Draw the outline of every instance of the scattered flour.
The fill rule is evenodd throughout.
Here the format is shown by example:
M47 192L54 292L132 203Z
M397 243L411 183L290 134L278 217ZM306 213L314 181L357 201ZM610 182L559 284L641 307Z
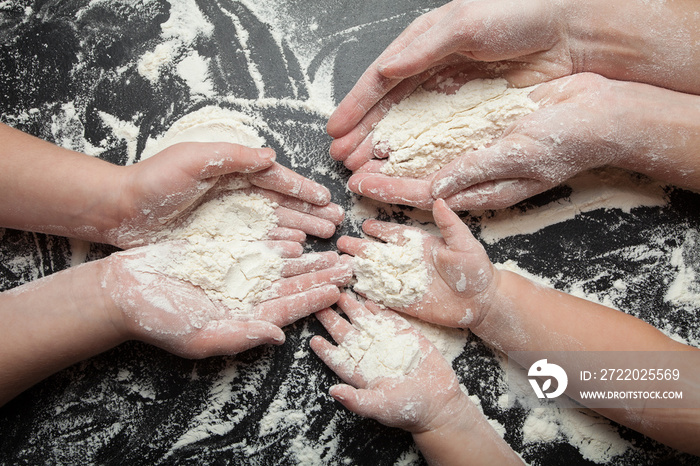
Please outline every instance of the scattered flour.
M534 111L538 105L528 97L533 88L509 88L504 79L487 80L480 79L467 82L454 95L420 89L392 108L373 130L373 141L377 149L390 155L382 170L386 175L420 178L436 171L466 151L480 149L499 136L517 119Z
M572 188L572 192L568 198L554 201L546 205L529 209L525 211L515 208L490 212L481 218L481 239L490 244L510 236L535 233L545 227L572 219L581 213L602 209L617 209L629 213L632 209L645 206L649 207L666 205L668 201L663 184L652 180L637 177L620 170L608 168L579 174L563 183Z
M411 329L411 325L407 321L400 319L387 319L379 314L355 319L354 324L358 332L346 337L333 356L333 364L339 366L349 364L356 368L367 382L383 377L399 378L407 375L419 364L422 354L418 337L405 331Z
M378 303L394 308L401 308L419 301L427 290L430 282L423 254L423 233L413 230L407 230L402 233L406 241L403 245L376 242L367 246L362 257L356 256L354 260L354 268L357 281L354 286L355 291Z
M691 312L697 312L700 299L700 287L698 279L700 278L700 267L698 259L698 250L700 239L700 233L695 230L689 230L686 234L685 239L681 246L673 250L671 257L671 265L677 268L678 271L676 276L670 285L664 297L666 301L679 305L684 309Z
M159 81L161 69L172 64L179 57L181 53L194 43L198 36L210 37L213 33L214 27L205 17L194 0L170 1L170 15L168 20L161 24L161 36L164 41L158 44L153 51L146 51L138 61L137 69L140 75L155 84Z

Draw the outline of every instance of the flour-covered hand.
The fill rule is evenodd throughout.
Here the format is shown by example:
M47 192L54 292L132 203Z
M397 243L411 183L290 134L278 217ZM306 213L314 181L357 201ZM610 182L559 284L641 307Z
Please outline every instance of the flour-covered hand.
M482 320L495 293L497 272L480 243L472 236L467 226L440 200L435 203L433 210L435 221L442 233L442 237L429 234L419 228L368 219L363 225L364 232L382 242L345 236L338 240L338 249L360 259L367 258L368 266L356 259L355 273L369 276L365 287L363 279L358 278L355 290L386 306L429 322L451 327L466 328ZM378 255L371 251L383 251L376 246L384 244L398 250ZM393 266L396 270L389 270L387 265Z
M231 176L244 177L252 188L278 204L279 229L271 232L270 238L303 241L306 233L326 237L331 236L343 218L343 210L331 202L328 189L276 163L274 151L267 149L257 149L229 143L181 143L172 146L151 157L131 166L121 167L120 191L113 193L113 211L109 213L114 220L114 226L103 233L105 242L124 248L134 247L155 241L161 231L176 225L201 203L221 191Z
M519 87L570 74L574 68L566 39L566 29L560 26L564 18L550 2L523 2L513 3L506 0L453 1L416 19L370 66L347 96L343 100L329 120L328 133L337 140L332 143L331 154L336 160L342 160L352 171L356 170L368 160L372 152L368 136L374 126L390 108L422 85L430 87L449 78L463 81L479 77L502 76ZM499 61L499 67L489 65Z
M506 207L558 185L579 172L605 166L616 167L638 172L681 186L697 188L700 184L693 162L694 146L698 142L697 122L700 115L700 98L644 84L611 80L589 73L572 75L539 86L529 95L541 108L518 120L507 129L503 136L485 149L466 152L436 173L431 182L432 198L444 198L453 210L494 209Z
M271 283L271 292L248 304L248 309L233 310L193 281L171 273L171 268L162 261L181 261L183 243L176 241L145 246L113 254L104 260L102 283L107 308L111 310L112 321L124 340L140 340L186 358L201 358L217 355L235 354L263 344L281 344L286 339L281 328L301 318L334 304L340 294L338 287L347 283L351 277L351 268L333 252L302 255L301 246L295 242L274 241L266 242L265 248L276 251L284 259L279 278ZM228 285L246 290L252 284L242 281ZM196 272L205 275L205 269Z
M363 305L346 295L342 295L337 304L350 319L350 323L329 308L315 314L339 346L334 346L322 337L316 335L311 341L312 350L347 384L334 385L330 390L332 396L350 410L360 415L372 418L386 425L400 428L415 433L435 429L468 411L470 402L459 387L459 383L452 368L429 340L397 314L387 310L381 310L370 301ZM376 353L385 347L373 348L382 339L389 340L403 337L415 345L415 364L405 369L405 373L392 370L391 361L382 361L380 357L392 355ZM372 343L361 345L367 352L358 355L359 347L352 342L359 338L366 342L367 338L373 338ZM373 365L367 365L367 360L378 358ZM348 350L343 348L348 348L353 357L347 358Z
M687 45L700 40L700 29L694 15L696 8L692 2L661 2L653 8L634 0L580 2L575 0L553 1L530 0L515 2L508 0L455 0L418 18L395 39L364 73L330 118L327 129L332 138L331 155L355 172L372 155L370 134L374 126L393 106L420 86L431 88L449 79L457 83L478 77L503 77L518 88L582 72L592 72L614 79L642 82L662 87L695 94L700 94L700 79L695 71L700 63L700 54Z

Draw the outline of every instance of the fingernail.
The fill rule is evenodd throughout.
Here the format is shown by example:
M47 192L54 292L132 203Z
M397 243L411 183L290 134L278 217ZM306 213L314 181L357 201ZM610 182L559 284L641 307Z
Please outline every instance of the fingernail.
M377 69L379 73L384 73L388 67L389 67L396 62L398 58L398 54L384 60L377 65Z

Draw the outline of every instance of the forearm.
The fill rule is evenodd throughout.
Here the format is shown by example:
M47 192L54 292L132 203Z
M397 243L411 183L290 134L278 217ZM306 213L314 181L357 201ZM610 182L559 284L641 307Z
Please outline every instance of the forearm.
M4 125L0 123L0 200L0 226L25 230L73 237L91 241L101 241L103 232L118 226L109 222L117 217L118 199L119 167L95 158L59 147Z
M700 23L696 17L699 7L695 0L648 1L642 0L623 0L619 1L591 0L584 2L576 0L565 0L556 2L567 22L571 44L570 48L575 72L587 71L597 73L613 79L638 81L693 94L700 94L700 77L696 72L700 67L700 50L696 45L700 39Z
M672 340L657 329L643 321L623 312L537 284L515 273L501 269L497 275L499 290L486 315L477 325L470 328L472 332L502 351L674 351L688 347Z
M645 322L622 312L548 288L540 286L516 274L502 270L499 274L499 289L503 292L495 301L488 314L472 331L486 341L503 351L692 351L692 348L675 341ZM695 439L700 433L700 420L695 409L595 409L600 413L613 420L669 445L687 451L697 450ZM692 367L682 371L687 375L682 389L690 392L697 389L696 371Z
M620 132L623 157L617 165L622 168L642 173L653 178L682 187L700 191L700 115L700 96L686 94L635 83L625 83L614 87L619 99L613 108L615 121L628 129Z
M437 429L413 434L414 441L428 463L432 465L450 466L455 465L490 465L494 464L505 465L519 465L523 464L521 460L508 444L499 436L476 406L464 394L462 403L463 408L462 412L452 416L452 422Z
M125 340L113 323L108 312L109 301L104 300L100 277L101 262L91 262L53 275L0 294L0 315L4 324L0 327L0 406L26 389L54 373L75 363L114 347Z

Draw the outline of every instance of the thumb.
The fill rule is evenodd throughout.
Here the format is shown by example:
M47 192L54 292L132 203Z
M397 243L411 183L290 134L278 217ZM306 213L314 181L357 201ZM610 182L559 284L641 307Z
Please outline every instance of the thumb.
M436 225L438 226L448 248L454 251L467 252L472 250L476 241L470 230L458 216L451 210L443 199L437 199L433 206L433 215Z
M274 163L275 157L274 150L267 148L252 148L237 144L221 142L209 143L194 142L177 144L168 148L169 164L174 165L194 179L201 180L231 173L250 173L259 171L269 167Z

